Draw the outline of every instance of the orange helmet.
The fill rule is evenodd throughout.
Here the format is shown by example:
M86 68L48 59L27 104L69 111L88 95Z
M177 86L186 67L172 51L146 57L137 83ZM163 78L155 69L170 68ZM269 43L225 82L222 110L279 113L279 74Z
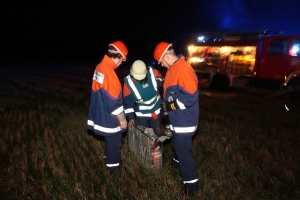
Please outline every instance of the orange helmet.
M154 58L158 61L156 62L160 62L163 56L167 51L170 48L168 47L172 47L172 43L162 42L161 42L155 47L154 51L153 56L154 54Z
M126 60L128 53L128 51L126 45L121 41L116 41L114 42L110 44L109 43L109 47L113 47L114 50L110 50L109 48L109 52L114 53L118 53L122 56L123 60L123 61L127 61Z

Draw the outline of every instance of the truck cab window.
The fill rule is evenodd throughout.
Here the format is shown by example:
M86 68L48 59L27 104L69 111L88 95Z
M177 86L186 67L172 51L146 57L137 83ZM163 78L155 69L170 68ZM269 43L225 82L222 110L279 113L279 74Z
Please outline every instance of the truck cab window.
M287 52L287 39L272 39L271 38L270 43L268 54L271 55L285 55Z

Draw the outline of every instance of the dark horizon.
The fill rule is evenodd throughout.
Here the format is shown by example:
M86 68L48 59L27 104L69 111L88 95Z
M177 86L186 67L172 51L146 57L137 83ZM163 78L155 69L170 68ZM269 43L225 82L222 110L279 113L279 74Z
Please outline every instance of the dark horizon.
M287 34L300 34L300 27L296 25L300 20L300 16L297 10L300 5L300 1L292 0L281 2L277 1L243 0L237 1L219 0L213 1L205 0L200 2L193 0L182 1L176 0L170 2L149 1L113 2L108 1L90 2L83 2L68 4L64 2L38 2L32 3L11 1L6 3L3 8L4 23L2 43L3 56L2 63L25 63L88 62L95 63L100 61L108 48L108 44L116 40L122 40L129 48L128 62L132 62L137 59L141 59L147 62L153 58L152 53L157 43L161 41L172 42L177 53L185 53L185 46L189 38L190 33L202 31L237 30L280 30Z

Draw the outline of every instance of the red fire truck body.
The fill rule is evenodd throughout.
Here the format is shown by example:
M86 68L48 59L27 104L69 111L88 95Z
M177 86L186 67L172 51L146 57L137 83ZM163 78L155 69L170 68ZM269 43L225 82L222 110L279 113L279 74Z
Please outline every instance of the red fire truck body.
M223 88L226 87L239 87L250 86L260 81L265 83L268 81L278 83L278 89L282 89L291 84L296 79L300 79L300 35L296 36L288 36L283 34L279 31L233 31L229 32L216 32L193 34L191 42L188 47L188 61L200 76L206 74L208 75L210 85Z

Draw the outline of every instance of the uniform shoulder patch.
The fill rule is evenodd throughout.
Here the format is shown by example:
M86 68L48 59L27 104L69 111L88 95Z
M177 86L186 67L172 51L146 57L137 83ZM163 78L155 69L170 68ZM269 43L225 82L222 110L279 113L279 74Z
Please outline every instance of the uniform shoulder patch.
M103 84L104 80L104 74L100 73L101 72L94 71L93 80L94 80L100 83L101 84Z

